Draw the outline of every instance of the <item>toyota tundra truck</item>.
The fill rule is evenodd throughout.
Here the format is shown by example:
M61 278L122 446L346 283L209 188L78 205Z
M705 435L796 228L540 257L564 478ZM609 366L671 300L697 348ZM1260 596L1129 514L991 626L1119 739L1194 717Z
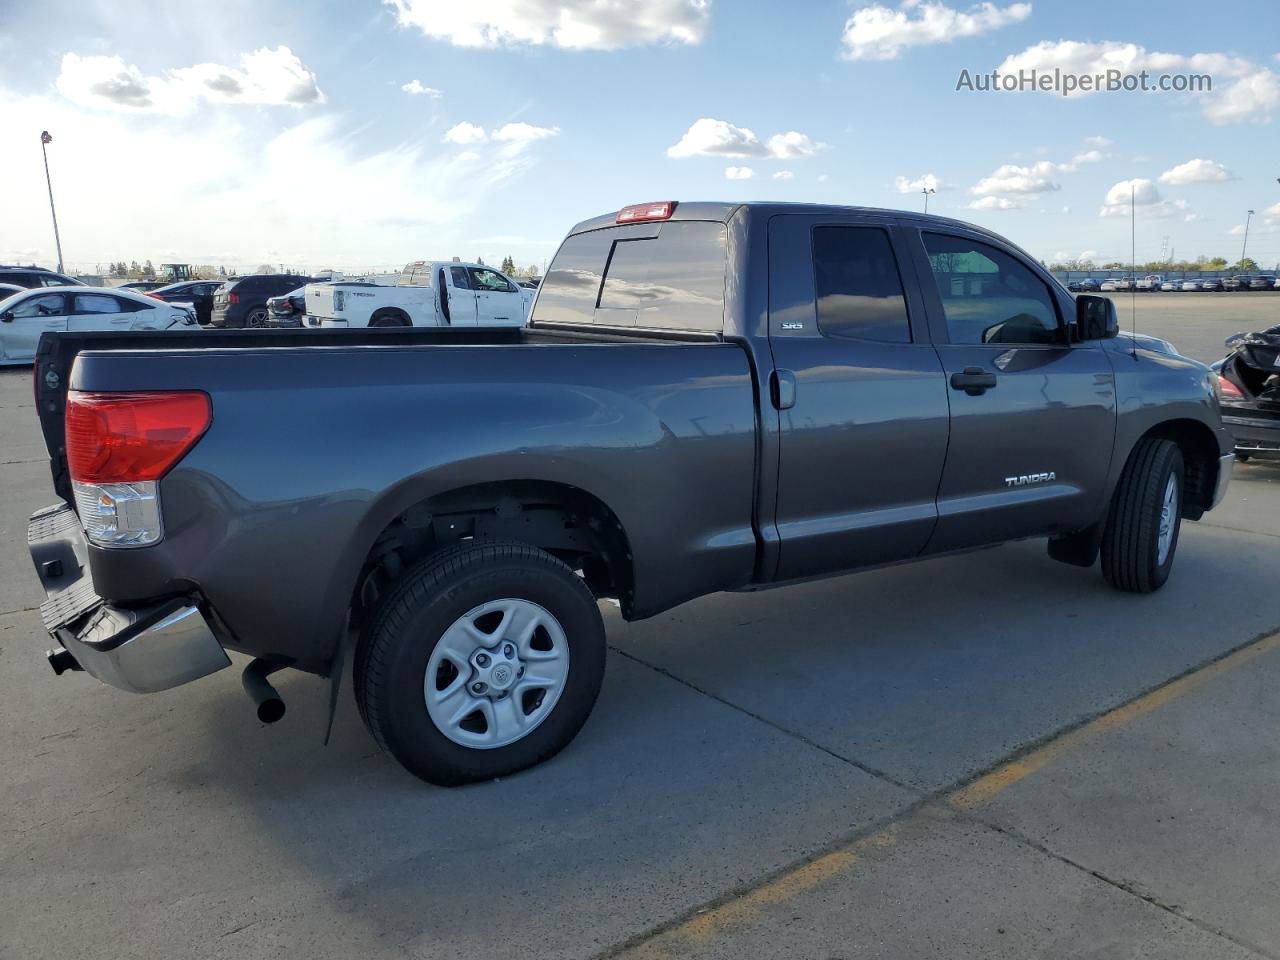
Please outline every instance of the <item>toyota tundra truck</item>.
M161 691L229 667L231 651L251 657L242 680L264 721L284 712L268 674L287 667L338 679L349 661L360 714L375 740L413 774L440 785L504 776L557 754L584 724L600 689L607 645L599 602L613 599L628 620L650 617L713 591L749 591L1028 538L1045 538L1049 558L1100 572L1119 591L1151 593L1170 577L1182 520L1196 520L1221 501L1231 473L1232 439L1221 423L1216 375L1157 341L1121 336L1109 298L1071 295L1030 255L990 231L951 219L864 208L809 205L656 202L628 207L575 225L557 252L524 328L318 330L303 339L269 331L209 332L195 343L160 334L46 334L35 365L36 400L60 503L32 516L27 539L47 600L41 608L55 673L79 670L129 692Z

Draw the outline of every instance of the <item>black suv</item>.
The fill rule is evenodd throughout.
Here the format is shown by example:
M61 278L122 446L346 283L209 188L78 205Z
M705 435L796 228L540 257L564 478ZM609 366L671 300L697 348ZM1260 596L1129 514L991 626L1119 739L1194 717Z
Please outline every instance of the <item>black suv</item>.
M221 328L267 327L269 322L268 300L315 281L312 277L288 274L267 274L263 275L252 275L228 281L220 286L214 294L209 326Z
M0 265L0 283L11 284L26 288L35 288L45 286L85 285L80 281L59 273L35 266L18 266Z

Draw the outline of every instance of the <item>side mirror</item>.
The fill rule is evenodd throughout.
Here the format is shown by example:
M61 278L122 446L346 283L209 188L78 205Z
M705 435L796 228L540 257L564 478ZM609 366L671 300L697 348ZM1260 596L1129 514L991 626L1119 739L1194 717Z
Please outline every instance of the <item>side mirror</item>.
M1114 301L1108 297L1088 295L1076 296L1076 335L1080 341L1089 341L1113 338L1119 334L1118 318Z
M0 314L0 322L9 323L13 322L14 316L12 311L6 311Z

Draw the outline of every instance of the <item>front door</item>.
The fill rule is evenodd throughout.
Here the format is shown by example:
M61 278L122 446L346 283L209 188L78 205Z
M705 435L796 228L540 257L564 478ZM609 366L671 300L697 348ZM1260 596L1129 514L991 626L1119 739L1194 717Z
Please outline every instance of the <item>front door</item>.
M43 333L66 331L65 294L52 293L28 297L10 309L12 317L0 324L0 342L7 360L29 361L34 359L39 340Z
M524 298L520 296L519 288L496 271L484 268L471 268L469 272L476 296L478 324L486 325L510 326L524 323Z
M776 521L781 553L776 578L786 580L911 558L924 549L937 520L935 497L947 446L948 400L941 364L929 340L924 305L898 242L898 230L888 218L784 215L772 218L769 227L770 344L776 369L769 387L780 421Z
M1096 342L1068 343L1064 322L1074 303L1015 251L960 232L913 232L913 251L929 303L933 338L946 375L951 408L950 441L938 494L939 521L928 552L937 552L1024 537L1082 529L1101 517L1114 441L1116 410L1114 374L1107 354Z

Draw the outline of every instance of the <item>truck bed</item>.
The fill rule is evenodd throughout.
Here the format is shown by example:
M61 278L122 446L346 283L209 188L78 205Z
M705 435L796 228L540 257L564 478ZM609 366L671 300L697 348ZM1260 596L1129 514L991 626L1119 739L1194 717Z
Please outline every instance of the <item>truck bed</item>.
M229 351L350 349L354 347L499 346L545 343L715 341L722 338L706 334L624 330L596 331L565 324L540 324L535 328L471 327L461 328L421 327L294 330L277 329L75 332L46 333L40 339L33 366L33 390L37 412L50 460L51 473L56 494L69 503L74 503L66 469L64 423L65 399L75 358L81 353L104 351L150 352Z

